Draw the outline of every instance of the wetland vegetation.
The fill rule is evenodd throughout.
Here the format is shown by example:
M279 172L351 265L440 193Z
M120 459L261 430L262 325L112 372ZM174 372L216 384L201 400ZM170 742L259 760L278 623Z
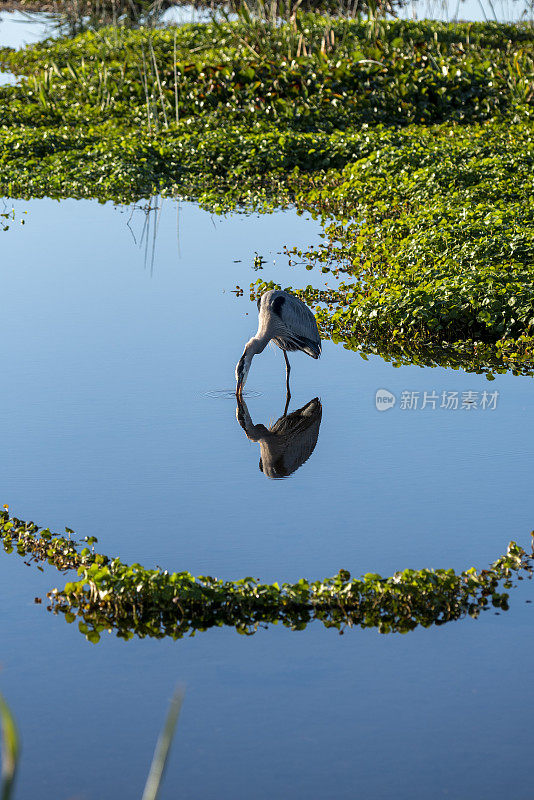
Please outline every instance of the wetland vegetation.
M126 565L120 559L95 552L96 538L90 537L83 548L71 538L73 531L67 530L67 536L60 536L13 517L4 509L0 514L0 536L4 550L36 563L47 563L63 572L77 571L77 578L49 592L49 610L62 614L68 623L77 622L79 631L95 644L104 630L127 640L134 636L179 639L214 627L231 626L240 634L252 635L266 625L280 623L293 630L302 630L315 619L341 633L349 627L376 628L381 633L406 633L420 626L441 625L468 615L474 618L488 608L508 610L509 591L517 580L532 575L533 556L511 541L506 552L487 569L477 570L473 568L457 573L451 569L408 569L385 578L372 572L355 579L344 569L330 579L311 581L300 579L297 583L263 584L253 577L226 582L209 576L195 577L188 572L170 573L161 569L146 569L139 564Z
M531 374L534 357L534 199L534 31L529 25L459 24L333 18L298 11L288 20L252 14L245 5L235 19L163 29L105 27L15 50L0 50L0 65L20 77L18 84L0 87L0 186L5 195L25 197L84 197L131 202L155 193L191 197L212 209L251 208L267 209L292 204L323 219L324 244L288 255L333 280L326 289L307 288L299 292L316 310L324 335L364 354L378 352L393 362L454 366L477 372ZM226 623L246 632L262 622L279 620L299 628L316 616L328 625L375 625L381 630L400 630L478 612L490 596L502 606L496 587L513 559L522 564L525 555L514 547L488 572L423 571L385 579L373 575L356 582L346 572L327 582L265 587L250 579L234 583L147 570L78 549L55 536L42 551L47 535L3 516L4 547L41 554L81 571L82 578L53 595L53 605L70 619L82 615L81 630L95 640L101 627L116 627L121 635L182 635L185 631ZM252 294L277 284L260 280L251 287Z
M190 198L217 212L295 207L321 221L323 241L318 247L287 248L287 258L311 271L315 285L293 290L314 308L323 335L366 358L373 353L396 365L442 366L485 374L490 381L498 374L534 375L534 31L531 26L490 23L446 24L356 17L362 5L348 3L356 19L309 14L313 1L280 20L280 5L241 7L236 18L162 29L134 26L160 13L166 4L122 3L78 6L93 11L95 28L21 49L0 48L0 67L18 76L17 84L0 86L0 187L5 197L93 198L131 204L154 195ZM95 644L106 631L122 639L178 639L225 626L247 636L275 624L297 632L316 622L342 633L353 627L400 634L507 609L516 582L533 576L534 554L513 542L487 569L405 569L387 577L371 572L355 579L346 569L331 578L267 584L254 577L231 580L146 567L97 552L94 536L78 542L69 528L61 536L12 516L6 506L0 514L1 547L51 576L47 608ZM245 403L239 404L238 421L248 438L260 444L262 470L267 477L289 476L311 455L318 439L322 408L318 398L270 426L254 425ZM11 793L18 756L18 740L11 715L0 696L6 785ZM309 435L296 461L286 454L284 435L308 406L313 409ZM251 297L277 285L268 275L250 286ZM88 24L69 16L66 2L63 25L72 32ZM5 232L16 216L2 213ZM65 583L54 590L54 568ZM102 21L126 24L101 27Z
M1 87L0 134L1 188L5 195L92 197L126 202L157 193L191 197L220 212L233 207L268 208L293 204L323 218L325 245L298 254L308 267L344 280L323 290L309 287L302 296L316 307L325 334L352 347L391 348L405 355L425 352L426 362L474 364L474 369L529 371L533 355L533 228L534 34L531 26L490 23L455 24L331 18L299 12L282 24L242 11L237 19L163 29L106 28L44 42L19 51L1 50L1 67L21 76L18 85Z

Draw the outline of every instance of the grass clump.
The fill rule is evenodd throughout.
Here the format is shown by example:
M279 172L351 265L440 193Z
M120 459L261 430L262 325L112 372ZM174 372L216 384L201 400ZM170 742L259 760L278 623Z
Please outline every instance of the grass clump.
M531 115L534 101L532 89L534 35L528 27L489 24L458 24L335 20L306 13L278 26L249 21L187 25L164 30L107 28L68 39L50 40L19 51L0 50L1 66L28 77L26 85L1 90L9 101L1 111L1 126L26 125L104 125L108 121L131 130L153 132L171 128L182 120L214 128L223 124L244 125L258 131L272 126L299 131L340 131L363 123L396 125L483 120L509 114Z

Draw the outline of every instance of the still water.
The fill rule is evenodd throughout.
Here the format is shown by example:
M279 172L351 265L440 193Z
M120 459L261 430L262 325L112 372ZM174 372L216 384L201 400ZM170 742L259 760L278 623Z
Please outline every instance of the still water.
M99 550L127 561L231 579L252 575L267 581L326 577L345 567L355 574L425 567L483 567L503 553L510 538L527 547L533 523L531 423L534 411L532 379L506 375L493 380L447 369L394 368L376 356L368 360L325 341L321 361L293 355L291 412L311 404L317 415L304 459L286 452L289 477L273 481L264 444L247 437L253 426L273 424L284 412L285 368L281 351L269 348L254 360L247 384L246 415L236 420L233 368L257 324L256 304L249 299L249 283L260 277L288 286L320 285L324 277L287 264L282 247L320 242L318 224L291 211L271 215L214 217L192 204L165 201L158 211L128 210L86 201L5 201L16 212L1 240L2 441L1 500L20 518L99 537ZM137 640L126 643L106 634L96 647L34 600L62 581L59 573L30 568L15 556L0 557L1 685L18 721L24 746L17 798L110 800L140 796L158 732L175 685L185 685L186 694L162 798L325 798L532 797L530 762L532 722L532 585L525 581L511 596L511 611L401 635L382 636L372 631L348 630L343 637L316 624L297 634L276 626L250 637L216 629L179 642ZM383 388L396 397L395 407L381 412L376 409L376 393ZM443 393L458 393L459 408L441 408ZM478 407L461 408L470 391ZM253 269L256 253L265 259L262 271Z
M251 574L265 581L326 577L341 569L390 573L405 567L485 567L514 539L527 547L533 522L531 422L534 409L532 379L499 375L494 382L458 371L392 366L375 357L367 361L327 341L319 363L297 353L293 358L291 413L306 406L314 415L304 441L280 460L280 440L266 431L285 411L284 364L280 351L268 349L253 361L245 407L236 421L233 371L244 344L255 331L257 314L247 288L258 276L287 286L320 285L320 275L288 267L281 248L320 242L316 223L288 212L265 216L215 218L191 204L166 203L151 213L89 202L7 201L2 216L0 276L2 363L2 497L14 514L61 531L67 525L82 535L98 535L100 551L151 566L236 578ZM248 638L217 628L180 642L137 640L126 643L106 634L96 647L45 609L45 593L64 579L54 571L29 568L15 556L0 557L0 687L13 709L24 743L16 796L20 800L140 798L159 730L176 683L185 686L185 700L162 793L162 798L402 798L531 798L532 709L532 586L526 582L512 593L510 612L389 637L357 629L340 636L315 624L298 634L276 626ZM48 22L29 25L18 15L0 15L1 43L16 47L44 36ZM397 399L390 411L376 411L376 392L385 389ZM458 393L459 408L441 408L443 393ZM469 391L478 407L460 408ZM256 253L266 260L261 271L253 270Z

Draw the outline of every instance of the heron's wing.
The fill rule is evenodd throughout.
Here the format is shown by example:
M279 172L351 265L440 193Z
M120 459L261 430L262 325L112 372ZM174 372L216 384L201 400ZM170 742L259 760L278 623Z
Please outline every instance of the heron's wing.
M284 331L276 339L284 343L284 349L293 350L303 350L313 357L318 358L321 353L321 342L316 320L313 314L300 299L286 292L278 292L272 299L270 305L272 313L278 316L284 327Z

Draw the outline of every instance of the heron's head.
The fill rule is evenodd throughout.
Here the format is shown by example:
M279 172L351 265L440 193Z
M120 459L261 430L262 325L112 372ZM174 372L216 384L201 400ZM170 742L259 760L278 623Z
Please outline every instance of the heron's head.
M235 374L236 378L236 394L240 396L247 379L253 355L245 349L245 350L238 363L236 366Z

